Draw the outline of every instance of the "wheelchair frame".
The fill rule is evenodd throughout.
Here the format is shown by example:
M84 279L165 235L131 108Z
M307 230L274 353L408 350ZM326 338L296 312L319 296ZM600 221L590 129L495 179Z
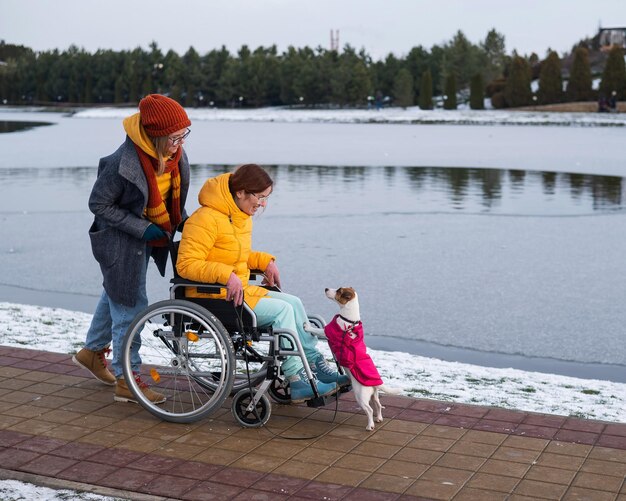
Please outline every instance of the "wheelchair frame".
M226 287L221 284L209 284L183 279L176 273L177 243L170 239L170 254L174 271L170 289L170 299L155 303L135 317L126 334L122 346L122 361L125 380L130 390L139 404L156 417L170 422L189 423L209 416L221 408L227 397L234 393L231 409L233 416L243 427L259 427L268 422L271 412L271 404L267 394L278 403L291 403L288 384L279 368L286 356L300 356L314 396L306 402L309 407L325 406L328 397L320 396L315 383L315 379L297 333L289 329L263 328L258 327L255 312L244 302L237 310L232 302L211 298L183 298L185 287L196 287L199 292L217 294ZM152 389L166 397L165 403L154 403L144 392L145 384L141 380L150 380ZM322 329L326 323L320 315L309 315L309 322ZM251 270L250 279L255 280L264 275L259 270ZM268 343L264 354L254 343ZM256 372L249 372L250 363L255 364Z

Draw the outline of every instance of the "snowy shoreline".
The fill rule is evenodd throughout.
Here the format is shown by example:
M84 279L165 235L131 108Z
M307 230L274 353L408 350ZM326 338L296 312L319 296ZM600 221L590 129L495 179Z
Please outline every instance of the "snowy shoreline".
M296 109L276 107L275 108L242 109L188 108L188 113L192 121L239 121L302 123L360 123L428 125L438 124L459 125L530 125L555 126L583 126L622 127L626 126L626 114L618 114L571 112L481 110L460 109L454 110L422 110L418 107L400 108L386 108L379 110L369 109ZM73 114L73 118L123 118L135 112L135 108L93 108L78 111Z
M626 384L607 381L585 379L512 369L483 367L464 363L448 362L401 352L394 352L370 349L369 351L386 383L401 388L404 395L420 398L487 406L616 422L626 422ZM61 309L9 303L0 303L0 343L5 346L42 350L61 353L74 353L81 347L91 318L90 314ZM330 353L326 345L319 343L329 357Z
M371 109L309 109L282 107L250 108L186 108L191 121L236 122L320 123L359 124L456 125L493 125L603 127L626 127L626 113L568 112L563 111L487 109L481 110L472 110L464 105L455 110L422 110L416 106L406 108L390 107L379 110ZM122 119L136 112L136 107L108 107L65 109L58 109L42 107L9 107L0 108L4 112L33 112L62 113L79 119Z

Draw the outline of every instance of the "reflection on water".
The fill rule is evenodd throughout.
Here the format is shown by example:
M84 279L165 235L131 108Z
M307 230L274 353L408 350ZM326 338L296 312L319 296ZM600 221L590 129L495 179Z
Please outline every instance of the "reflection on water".
M303 206L310 202L305 211L313 214L380 212L453 212L556 216L588 214L592 212L621 210L623 206L623 179L619 177L532 171L462 168L387 167L383 168L355 167L268 166L269 171L276 181L275 198ZM231 167L196 166L193 172L194 178L204 179L228 171Z
M0 133L6 133L22 131L28 130L38 126L53 125L53 124L49 122L29 121L12 121L0 120Z
M266 166L276 183L271 202L271 215L333 216L338 214L451 213L533 216L572 216L624 209L623 178L619 177L532 171L460 168L347 167L278 166ZM59 168L55 169L0 169L0 182L10 182L12 189L5 196L2 211L26 210L30 211L49 210L52 199L56 211L85 210L88 196L96 174L95 168ZM196 195L207 178L232 170L232 166L193 166L188 209L193 210L197 205Z

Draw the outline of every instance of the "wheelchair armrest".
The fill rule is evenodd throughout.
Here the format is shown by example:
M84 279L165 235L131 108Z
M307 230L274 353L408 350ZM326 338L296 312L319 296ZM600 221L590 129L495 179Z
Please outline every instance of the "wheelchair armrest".
M250 273L249 278L250 281L255 280L260 277L264 277L264 272L258 269L252 269L248 272Z
M194 281L186 279L179 277L174 278L169 281L175 286L180 287L196 287L198 292L202 293L219 294L222 289L226 288L226 286L222 284L215 283L215 284L199 282Z
M258 269L250 269L249 272L249 281L252 282L258 280L266 278L264 272ZM270 291L282 292L280 288L276 286L263 285L259 282L252 284L257 286L262 287Z

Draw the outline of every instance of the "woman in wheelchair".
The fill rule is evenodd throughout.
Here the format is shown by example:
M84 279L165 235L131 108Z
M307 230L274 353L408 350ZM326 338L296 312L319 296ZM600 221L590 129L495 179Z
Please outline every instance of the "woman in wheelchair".
M303 329L308 317L299 297L247 283L250 269L261 269L266 277L263 285L280 287L280 275L273 255L252 250L252 216L265 207L273 188L273 181L266 171L256 164L246 164L238 167L233 173L227 173L207 180L199 193L200 208L195 211L185 223L179 247L176 268L180 277L199 282L224 284L226 290L219 295L199 293L194 287L186 292L186 297L220 297L239 306L244 300L256 315L258 325L289 329L297 333L308 361L317 379L316 384L320 396L331 395L338 390L337 386L349 385L349 378L331 368L316 347L317 338ZM282 371L289 382L292 402L300 402L313 398L314 394L300 358L296 356L289 356L282 365Z

